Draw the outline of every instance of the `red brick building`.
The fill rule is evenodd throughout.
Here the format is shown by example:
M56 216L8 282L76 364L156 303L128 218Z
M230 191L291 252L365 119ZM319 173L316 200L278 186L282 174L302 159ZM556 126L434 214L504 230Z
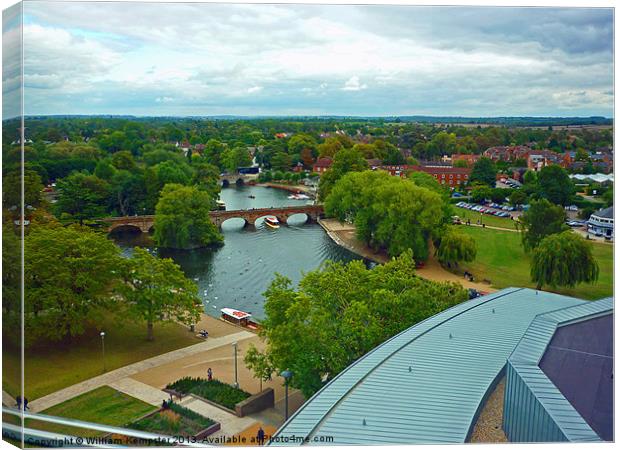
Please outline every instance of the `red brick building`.
M528 155L532 148L525 146L499 146L488 148L482 155L494 161L513 161L517 159L526 159Z
M316 162L314 163L313 168L313 172L318 173L319 175L324 173L325 172L330 168L333 163L332 159L328 157L324 157L322 158L318 158Z
M470 154L454 154L451 156L452 164L453 164L457 161L464 161L466 162L468 166L472 166L480 159L480 155Z
M406 173L412 171L419 171L427 173L435 177L440 184L447 185L451 187L456 187L465 184L469 182L469 177L471 172L471 168L461 168L446 166L433 166L429 165L425 166L401 165L395 165L391 166L382 166L381 169L388 171L391 175L404 177Z

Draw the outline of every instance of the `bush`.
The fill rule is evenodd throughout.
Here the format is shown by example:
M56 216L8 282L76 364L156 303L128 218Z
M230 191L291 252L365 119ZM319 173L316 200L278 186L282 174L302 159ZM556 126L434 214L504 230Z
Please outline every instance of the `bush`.
M156 414L141 419L127 426L133 429L169 435L193 436L202 430L209 427L215 423L214 421L182 406L175 403L169 403L169 409L160 411Z
M167 388L185 394L194 394L214 402L230 409L234 409L236 404L246 399L252 395L247 392L217 380L210 381L200 378L185 377L167 385Z

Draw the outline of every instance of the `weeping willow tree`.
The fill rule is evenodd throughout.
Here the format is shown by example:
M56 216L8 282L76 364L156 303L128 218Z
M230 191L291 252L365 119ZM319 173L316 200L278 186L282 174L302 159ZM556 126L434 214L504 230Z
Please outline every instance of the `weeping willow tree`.
M577 284L584 282L593 283L598 279L599 267L592 254L592 244L577 234L569 230L561 233L551 235L544 238L532 254L531 279L537 283L537 289L541 289L543 285L548 285L554 288L559 286L566 287L573 287Z
M441 264L446 264L449 268L453 265L457 266L459 262L470 262L474 260L477 252L475 240L470 236L457 231L453 229L449 229L441 237L436 253L437 257Z

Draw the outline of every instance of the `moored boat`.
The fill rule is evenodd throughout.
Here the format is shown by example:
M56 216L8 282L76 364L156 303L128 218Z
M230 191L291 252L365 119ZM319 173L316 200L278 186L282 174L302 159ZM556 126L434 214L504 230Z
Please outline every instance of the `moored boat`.
M225 202L221 200L217 200L216 203L218 211L219 210L226 210L226 206Z
M251 313L246 312L238 310L231 308L221 308L221 319L227 322L240 326L254 330L258 330L259 324L253 321Z
M266 218L265 216L264 222L267 226L274 229L278 229L280 227L278 219L274 216L267 216Z

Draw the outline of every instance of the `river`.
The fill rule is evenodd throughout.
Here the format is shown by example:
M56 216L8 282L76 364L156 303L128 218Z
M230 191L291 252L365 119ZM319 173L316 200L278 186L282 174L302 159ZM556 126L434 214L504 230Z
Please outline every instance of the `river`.
M277 272L291 279L296 286L304 273L315 269L325 260L348 261L359 257L334 243L318 224L305 224L305 215L291 216L288 224L274 230L264 225L261 219L257 220L255 228L243 228L243 219L230 219L223 224L224 245L220 248L185 251L158 250L149 236L141 233L126 232L112 235L126 256L130 254L134 246L146 247L163 257L171 257L183 270L188 278L196 282L207 314L218 317L222 307L230 307L250 312L259 320L264 318L262 293L266 290ZM304 204L305 201L288 199L289 192L277 189L253 186L223 188L220 197L226 204L228 210Z

